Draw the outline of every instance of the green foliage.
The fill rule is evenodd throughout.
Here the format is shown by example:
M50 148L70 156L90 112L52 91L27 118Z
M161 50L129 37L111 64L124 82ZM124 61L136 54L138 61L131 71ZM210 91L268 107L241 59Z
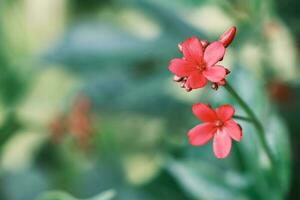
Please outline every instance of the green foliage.
M37 200L80 200L78 199L73 197L67 193L58 191L53 191L51 192L47 192L43 194L39 197L38 196ZM91 198L85 199L88 200L112 200L115 196L115 192L114 190L111 190L103 192L96 196Z

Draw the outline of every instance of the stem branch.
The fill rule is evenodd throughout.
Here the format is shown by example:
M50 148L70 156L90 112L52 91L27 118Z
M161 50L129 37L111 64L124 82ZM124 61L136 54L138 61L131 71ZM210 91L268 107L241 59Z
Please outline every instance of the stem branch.
M238 120L246 121L247 122L251 122L252 123L253 122L251 118L243 116L235 115L232 117Z
M271 151L267 143L265 136L264 129L262 125L252 110L247 104L236 92L230 85L231 84L226 83L224 87L232 96L238 103L247 114L249 118L247 120L252 122L255 127L257 131L260 142L271 162L272 166L274 166L275 162L275 160ZM245 117L243 117L239 119L245 119ZM250 117L250 120L249 119Z

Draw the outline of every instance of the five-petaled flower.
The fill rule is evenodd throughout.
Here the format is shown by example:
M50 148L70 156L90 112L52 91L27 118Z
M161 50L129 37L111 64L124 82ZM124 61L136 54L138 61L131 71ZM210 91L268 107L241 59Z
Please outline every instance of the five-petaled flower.
M215 65L221 60L222 60L225 53L225 48L231 43L235 36L236 31L236 27L233 26L220 36L219 40L211 43L205 40L201 40L196 37L191 37L187 39L183 42L178 45L180 51L184 56L181 58L176 58L171 60L168 68L174 75L174 81L181 82L181 87L185 88L187 91L191 91L193 89L202 88L207 84L208 80L212 82L212 88L216 90L219 85L225 85L225 77L230 71L222 66L220 65Z
M212 82L219 82L225 79L226 73L226 69L220 65L215 65L218 61L222 60L225 52L225 48L221 42L217 41L210 44L205 48L203 46L200 40L196 37L189 38L179 45L181 50L183 54L183 58L176 58L171 60L169 66L170 71L177 76L182 78L186 77L185 87L195 89L204 87L207 84L208 80Z
M227 104L221 106L213 110L209 105L201 103L193 104L192 110L195 116L205 123L200 124L189 130L188 135L189 143L194 146L200 146L206 144L213 137L213 149L214 153L217 158L223 158L227 157L230 152L231 148L232 139L237 140L235 141L240 141L242 137L242 129L232 118L236 110L231 106Z

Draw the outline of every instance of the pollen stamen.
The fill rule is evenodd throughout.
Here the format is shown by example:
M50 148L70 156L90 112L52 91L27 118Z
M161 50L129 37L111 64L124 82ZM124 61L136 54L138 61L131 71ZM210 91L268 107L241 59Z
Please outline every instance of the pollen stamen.
M216 127L221 127L225 124L220 120L217 120L215 123Z

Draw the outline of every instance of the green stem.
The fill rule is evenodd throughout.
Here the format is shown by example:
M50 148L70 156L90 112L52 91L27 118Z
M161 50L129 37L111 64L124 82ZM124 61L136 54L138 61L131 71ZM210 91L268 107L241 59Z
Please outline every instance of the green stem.
M251 122L252 123L253 122L251 118L237 115L234 115L233 118L239 120L246 121L247 122Z
M267 143L265 136L264 130L262 125L252 110L247 104L236 92L230 85L231 84L226 83L226 84L224 87L232 96L238 103L247 114L248 116L251 120L257 131L259 140L260 140L261 144L270 160L273 167L275 164L275 160L271 151Z

